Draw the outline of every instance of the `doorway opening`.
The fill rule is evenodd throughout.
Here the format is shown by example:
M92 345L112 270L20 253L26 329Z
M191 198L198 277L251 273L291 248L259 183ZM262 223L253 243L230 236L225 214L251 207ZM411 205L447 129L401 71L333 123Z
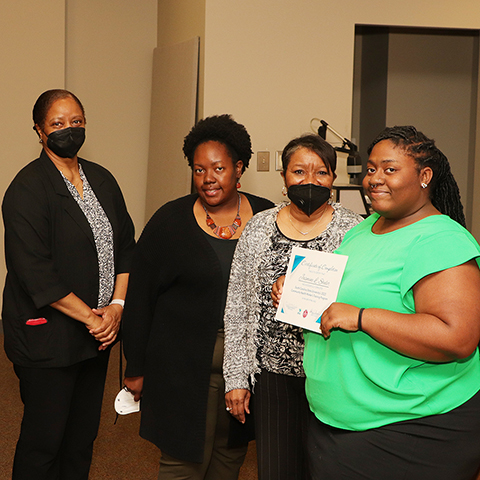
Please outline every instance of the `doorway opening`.
M479 30L356 25L355 38L352 132L352 140L358 145L365 171L368 145L385 126L402 125L413 125L427 136L436 140L436 144L448 158L461 192L467 223L471 228L472 214L477 115L478 82L479 78Z

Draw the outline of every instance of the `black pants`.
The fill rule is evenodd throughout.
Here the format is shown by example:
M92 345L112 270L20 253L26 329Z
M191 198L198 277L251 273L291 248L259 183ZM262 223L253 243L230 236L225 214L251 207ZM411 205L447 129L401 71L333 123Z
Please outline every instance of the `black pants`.
M253 406L254 410L256 441L259 476L259 480L304 480L308 478L306 467L305 443L307 430L307 417L311 415L305 393L305 378L294 377L285 375L279 375L262 370L255 385Z
M14 369L20 381L20 392L24 408L24 412L19 440L17 444L13 469L13 480L87 480L89 472L94 442L98 431L109 354L109 350L93 358L65 368L31 368L15 365Z
M472 480L480 465L480 392L461 406L445 414L430 416L418 419L399 422L365 431L351 431L334 428L324 424L312 415L309 422L308 451L310 467L314 479L325 480Z

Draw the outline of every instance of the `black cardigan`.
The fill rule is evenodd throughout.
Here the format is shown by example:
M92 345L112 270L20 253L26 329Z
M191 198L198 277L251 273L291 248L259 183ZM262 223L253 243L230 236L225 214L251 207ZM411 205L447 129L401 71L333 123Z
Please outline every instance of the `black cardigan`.
M157 211L145 227L135 250L123 321L123 333L125 353L127 360L126 376L144 376L140 435L157 445L161 450L178 459L193 462L203 462L207 400L213 353L217 332L222 316L222 274L218 258L195 219L192 209L198 195L189 195L166 204ZM269 200L246 194L254 214L273 206Z
M49 305L73 292L92 308L96 307L98 299L99 275L97 255L93 235L88 221L69 191L60 173L43 150L40 158L30 163L19 172L6 191L2 206L5 229L5 250L7 274L3 298L2 316L4 327L6 353L14 364L29 367L64 367L98 355L98 342L91 336L83 323L72 319ZM115 274L128 272L134 245L134 226L128 214L120 188L112 175L103 167L83 159L79 159L87 179L111 223L114 236ZM47 323L33 326L25 324L28 319L46 318Z

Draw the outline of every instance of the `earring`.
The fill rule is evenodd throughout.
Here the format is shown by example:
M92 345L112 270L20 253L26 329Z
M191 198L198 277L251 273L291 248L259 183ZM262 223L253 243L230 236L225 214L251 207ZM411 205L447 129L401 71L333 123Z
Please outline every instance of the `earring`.
M43 142L43 141L40 137L39 142L41 145Z
M241 184L240 181L237 181L236 186L237 189L241 188Z
M285 197L287 195L287 191L288 191L285 185L282 187L282 193Z
M422 184L421 182L421 186L423 189L427 188L428 184L427 184L423 182Z

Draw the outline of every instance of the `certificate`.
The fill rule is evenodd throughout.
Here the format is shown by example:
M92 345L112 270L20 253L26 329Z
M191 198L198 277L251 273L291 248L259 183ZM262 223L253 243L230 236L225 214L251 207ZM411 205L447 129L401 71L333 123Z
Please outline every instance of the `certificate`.
M336 300L340 284L347 261L348 256L329 253L297 247L293 247L288 267L282 295L276 315L277 320L304 328L319 333L319 326L322 313Z

